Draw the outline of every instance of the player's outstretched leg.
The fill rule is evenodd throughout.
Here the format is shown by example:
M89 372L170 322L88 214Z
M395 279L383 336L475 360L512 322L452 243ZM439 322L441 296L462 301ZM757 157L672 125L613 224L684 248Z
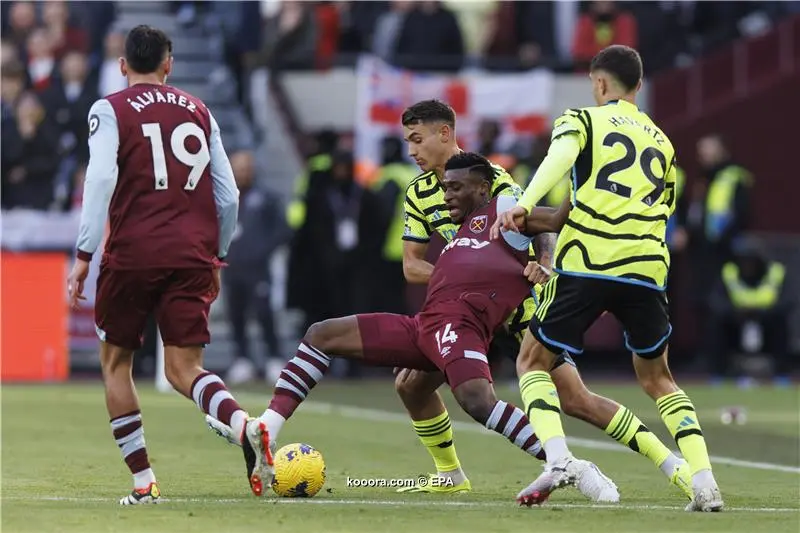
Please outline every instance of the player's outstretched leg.
M430 474L438 478L435 482L400 488L396 492L449 493L471 491L471 486L462 469L456 452L451 421L437 388L446 381L442 372L427 372L399 368L395 382L395 388L411 418L414 429L423 445L428 451L434 462L437 474Z
M641 421L635 414L626 407L588 390L584 384L577 369L570 358L566 356L565 361L549 372L561 398L561 409L566 415L583 420L597 427L621 444L648 458L663 472L665 476L691 500L693 496L691 478L688 464L670 451ZM520 379L520 390L524 406L529 406L535 400L528 379ZM528 376L524 373L520 378Z
M483 424L489 429L501 434L518 447L527 453L540 459L544 459L542 447L527 417L519 408L497 399L492 385L484 378L466 380L453 388L454 396L465 411L477 421ZM571 459L562 469L554 469L547 478L547 484L540 483L539 492L534 497L541 503L557 488L581 482L585 484L589 483L589 477L597 478L592 482L598 485L596 491L591 494L593 500L600 502L616 502L620 498L614 484L599 472L597 468L589 462L584 467L579 460Z
M229 426L242 445L246 466L246 473L252 492L258 496L264 494L264 488L271 483L274 470L272 457L269 445L269 435L266 427L259 419L250 418L227 389L221 377L202 368L202 346L183 347L164 345L165 373L168 380L177 391L195 402L202 412Z
M132 505L157 503L160 497L160 493L157 482L149 461L144 435L143 424L137 396L131 373L133 350L122 348L102 341L100 353L101 365L105 389L105 395L113 436L132 475L134 488L131 493L120 500L120 505Z
M667 349L665 344L662 354L660 350L645 354L647 357L634 354L634 365L639 382L643 388L656 402L661 417L679 447L691 470L694 498L685 510L706 512L721 511L724 505L720 491L713 475L706 444L695 409L690 399L675 383L669 370L667 360Z
M615 502L619 500L619 494L615 485L593 463L574 458L567 447L565 435L560 419L561 407L556 387L546 369L552 368L556 355L538 342L529 331L526 331L517 361L517 371L520 376L521 389L528 400L526 404L527 414L537 429L538 435L542 442L547 459L544 471L536 480L518 494L517 501L523 505L542 504L548 497L551 492L566 485L573 484L586 496L593 501Z

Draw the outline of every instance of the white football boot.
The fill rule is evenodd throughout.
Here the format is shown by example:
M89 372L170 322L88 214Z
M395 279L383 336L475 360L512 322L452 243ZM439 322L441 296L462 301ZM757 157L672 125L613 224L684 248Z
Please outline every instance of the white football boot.
M701 489L695 488L693 500L686 506L685 510L691 512L718 512L723 509L724 503L719 488L715 486Z
M206 414L205 419L210 430L220 437L225 439L229 443L237 446L241 446L240 436L235 435L231 427Z
M618 503L620 499L618 488L609 477L602 473L596 465L588 461L573 458L567 467L568 472L574 474L576 478L575 486L581 493L593 502L602 503Z
M246 423L241 440L242 448L246 465L248 479L252 492L257 496L263 496L271 485L274 478L274 466L272 448L266 423L257 418L249 418Z
M517 501L522 505L530 506L535 504L540 505L545 501L553 491L573 484L585 496L594 502L615 503L619 502L619 493L615 484L606 476L591 462L570 457L553 464L545 465L543 473L532 483L517 495Z

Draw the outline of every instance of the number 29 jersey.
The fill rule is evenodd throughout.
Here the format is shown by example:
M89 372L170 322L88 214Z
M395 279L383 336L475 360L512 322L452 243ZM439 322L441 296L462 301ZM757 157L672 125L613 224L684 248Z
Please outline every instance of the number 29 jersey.
M218 128L203 102L188 93L167 85L136 84L95 103L89 116L90 144L99 137L112 138L118 142L117 158L118 172L117 182L109 205L109 232L105 247L104 260L109 267L120 269L158 268L202 268L213 264L219 248L219 226L211 176L212 153L210 147L213 134L219 135ZM118 137L111 131L103 131L115 127Z
M559 235L555 252L555 270L562 274L604 279L641 285L660 290L665 289L670 259L665 239L666 225L675 203L675 153L671 142L649 117L634 105L620 100L601 106L568 110L555 121L552 140L565 135L576 135L581 149L571 172L571 211L564 227Z

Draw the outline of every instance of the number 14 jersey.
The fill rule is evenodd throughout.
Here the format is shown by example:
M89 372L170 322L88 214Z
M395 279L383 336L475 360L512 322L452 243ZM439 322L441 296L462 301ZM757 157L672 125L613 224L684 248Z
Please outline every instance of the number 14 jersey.
M95 102L89 114L90 165L104 165L102 171L91 174L116 181L108 210L109 231L103 259L110 268L123 269L156 268L195 268L211 266L219 252L220 230L214 195L237 194L228 160L221 142L219 128L204 103L188 93L167 85L137 84ZM84 212L92 216L92 206L84 206Z
M615 101L603 106L568 110L555 121L552 140L567 135L576 135L581 149L571 173L571 210L567 221L558 238L555 253L555 268L558 273L638 284L660 290L665 288L670 259L665 240L666 225L675 203L675 156L672 144L665 134L643 113L634 105L624 101Z

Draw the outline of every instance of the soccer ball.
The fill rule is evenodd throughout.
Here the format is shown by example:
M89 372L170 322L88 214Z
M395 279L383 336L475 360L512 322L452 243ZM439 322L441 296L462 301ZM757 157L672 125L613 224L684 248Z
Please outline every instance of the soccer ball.
M277 451L274 457L274 466L275 474L272 484L272 488L277 495L283 497L312 497L320 491L326 481L326 469L324 460L320 452L307 444L296 443L286 445Z

